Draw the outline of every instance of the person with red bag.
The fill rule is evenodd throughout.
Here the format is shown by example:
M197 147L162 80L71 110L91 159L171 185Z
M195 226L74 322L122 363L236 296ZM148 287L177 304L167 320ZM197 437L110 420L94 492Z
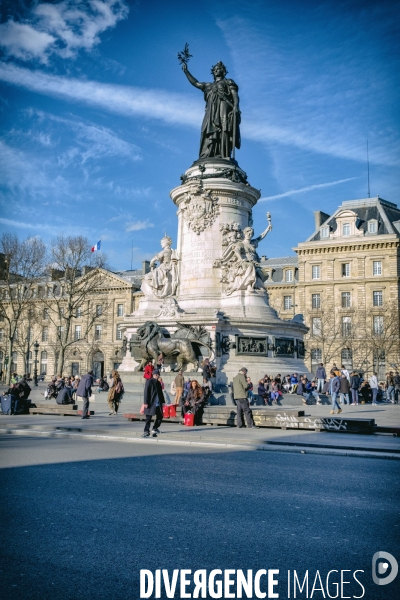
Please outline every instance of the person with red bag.
M146 417L144 432L142 436L144 438L150 437L150 427L152 419L155 415L155 419L152 431L152 437L157 437L157 434L160 433L159 427L163 419L163 405L165 401L162 388L159 379L160 373L158 369L154 369L153 372L152 377L146 381L144 392L144 404L143 402L144 413Z
M194 414L194 425L201 425L202 421L202 417L204 410L205 397L204 396L204 390L196 380L192 380L191 383L190 388L187 395L186 400L190 405L191 409Z

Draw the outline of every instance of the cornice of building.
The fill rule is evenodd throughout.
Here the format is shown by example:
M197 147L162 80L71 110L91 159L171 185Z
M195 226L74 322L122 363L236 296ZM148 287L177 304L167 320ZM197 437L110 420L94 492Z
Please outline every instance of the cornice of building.
M343 239L333 243L332 241L326 242L319 241L313 242L300 242L297 247L293 248L294 252L296 252L298 256L309 254L322 254L357 251L364 250L370 250L396 248L400 247L400 239L396 236L392 234L388 234L373 238L364 238L361 240L354 238L344 241Z

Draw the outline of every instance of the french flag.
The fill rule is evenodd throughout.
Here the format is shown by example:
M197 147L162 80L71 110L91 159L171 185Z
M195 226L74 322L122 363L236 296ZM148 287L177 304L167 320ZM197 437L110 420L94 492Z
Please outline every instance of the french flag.
M91 252L99 251L101 246L101 241L102 240L98 241L96 245L91 248Z

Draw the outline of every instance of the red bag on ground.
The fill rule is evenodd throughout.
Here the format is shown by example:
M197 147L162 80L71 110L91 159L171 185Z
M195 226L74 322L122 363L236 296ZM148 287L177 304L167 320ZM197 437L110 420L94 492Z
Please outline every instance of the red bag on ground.
M194 426L194 414L187 413L184 417L184 425L187 426L191 427Z
M169 405L169 416L172 417L176 417L176 407L173 405Z
M169 418L170 416L170 406L165 404L163 404L163 417L165 418Z

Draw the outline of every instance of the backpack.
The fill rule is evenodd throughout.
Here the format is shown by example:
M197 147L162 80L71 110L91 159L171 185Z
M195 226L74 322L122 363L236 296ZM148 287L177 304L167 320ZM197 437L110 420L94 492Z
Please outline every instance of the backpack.
M105 381L104 381L102 386L102 390L105 392L109 391L109 386L107 382Z
M115 388L115 393L119 394L124 393L124 387L121 380L119 380Z

